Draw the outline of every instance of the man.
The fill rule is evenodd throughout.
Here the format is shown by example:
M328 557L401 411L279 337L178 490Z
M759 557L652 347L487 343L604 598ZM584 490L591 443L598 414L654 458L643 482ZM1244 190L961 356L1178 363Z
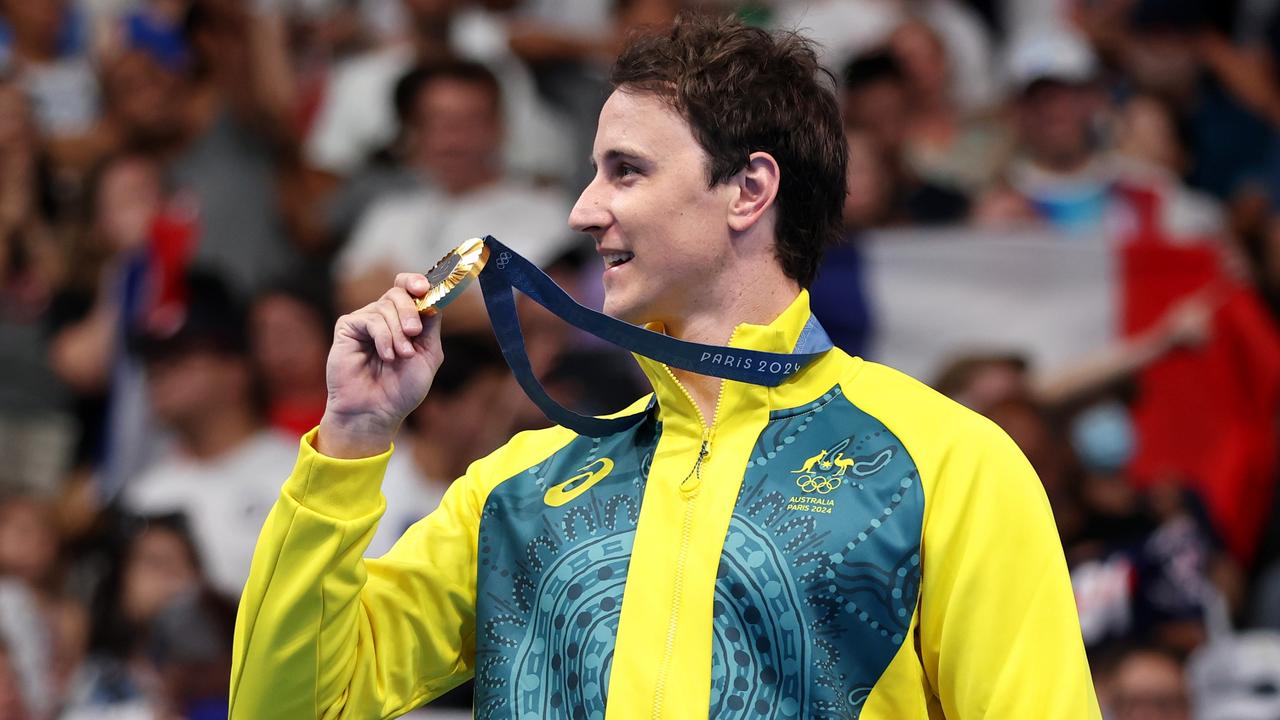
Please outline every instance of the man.
M308 164L333 176L348 176L359 171L368 159L396 139L396 121L392 99L397 80L417 64L432 64L458 59L482 63L499 77L503 99L502 115L514 141L502 149L503 164L509 171L545 178L566 178L576 165L565 157L572 144L559 114L543 101L528 66L514 54L509 42L510 22L499 3L462 2L455 0L393 0L382 4L400 18L393 38L337 63L328 77L316 115L305 140L303 152Z
M455 481L436 512L411 528L381 560L360 559L384 506L377 490L394 430L426 393L442 360L437 319L420 320L410 301L428 289L421 275L402 275L381 300L340 320L329 366L330 402L320 428L304 439L299 462L263 532L239 612L231 717L393 717L476 675L476 717L1099 718L1062 553L1043 491L1026 461L992 424L894 371L831 350L774 389L702 377L639 358L657 397L645 420L628 430L596 439L558 428L521 434ZM690 20L661 37L637 40L616 61L593 152L597 173L569 217L575 229L592 235L605 261L606 313L687 340L786 353L810 325L807 292L822 248L839 230L845 154L836 104L805 41L727 22Z
M880 227L897 224L924 225L941 225L963 222L969 209L969 200L962 192L921 177L911 165L906 154L907 131L911 123L907 79L897 60L889 53L876 53L854 59L844 68L844 121L851 136L864 130L872 140L870 144L879 157L864 162L880 161L887 178L886 199L878 217L871 218L874 225Z
M897 34L904 26L916 21L923 22L934 30L951 66L949 81L958 104L967 112L981 112L998 100L997 76L993 72L993 42L987 25L970 4L953 0L908 0L889 2L881 0L818 0L814 2L780 4L770 23L777 29L798 31L818 44L822 64L834 73L854 56L895 43Z
M194 540L213 587L234 598L247 578L254 549L253 539L275 499L270 474L286 472L293 454L291 440L264 427L254 401L253 377L242 313L227 287L214 276L192 272L187 283L189 298L183 323L171 333L149 331L137 344L146 366L147 391L151 409L163 429L173 433L174 446L126 485L121 499L124 509L139 515L182 513L189 519Z
M1099 681L1099 687L1103 690L1104 700L1112 716L1121 720L1187 720L1192 716L1187 674L1176 655L1159 648L1138 646L1122 651Z
M563 220L570 201L560 193L514 178L505 172L498 157L503 144L502 99L497 78L481 64L462 62L449 62L413 70L399 85L406 102L406 120L415 168L435 184L431 189L414 189L376 202L358 222L351 240L336 259L340 302L345 309L359 308L380 295L395 277L397 267L427 269L480 226L497 237L511 237L515 249L542 266L557 258L572 240ZM473 298L478 307L479 292Z
M1004 171L1002 182L988 191L974 211L978 219L995 225L1038 221L1056 229L1081 236L1098 236L1116 209L1113 184L1117 177L1114 168L1107 160L1094 130L1094 117L1106 101L1097 87L1098 61L1090 46L1079 36L1064 32L1032 33L1014 40L1008 58L1008 76L1015 93L1014 103L1018 150Z
M77 21L70 3L65 0L32 3L19 0L0 0L0 24L4 25L0 43L0 72L14 76L32 100L34 115L41 134L55 141L72 141L88 131L98 113L98 89L93 67L74 39L70 25Z

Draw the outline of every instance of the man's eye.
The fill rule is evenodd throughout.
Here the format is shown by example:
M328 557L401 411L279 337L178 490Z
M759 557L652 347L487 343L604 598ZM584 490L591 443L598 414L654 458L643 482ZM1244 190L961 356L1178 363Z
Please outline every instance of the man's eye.
M639 174L639 170L633 166L623 163L618 165L616 173L617 172L618 177L626 177Z

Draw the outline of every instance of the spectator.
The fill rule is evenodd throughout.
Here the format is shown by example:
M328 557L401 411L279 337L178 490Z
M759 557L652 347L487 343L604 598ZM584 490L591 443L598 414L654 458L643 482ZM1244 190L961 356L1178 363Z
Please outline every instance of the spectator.
M60 539L53 521L51 508L32 497L15 496L0 500L0 576L15 578L34 590L49 590L54 585Z
M59 219L59 207L50 170L21 90L12 82L0 80L0 458L0 490L21 489L45 495L55 494L76 436L69 412L70 394L48 367L47 357L54 302L62 287L66 261L55 224Z
M166 604L153 622L149 640L149 650L155 660L161 683L164 710L167 714L192 720L220 720L228 716L228 700L232 658L232 646L236 610L234 602L209 590L179 594Z
M75 496L94 511L149 462L160 443L147 408L145 380L140 362L122 341L148 309L156 270L151 259L157 225L168 202L159 163L149 154L124 152L107 156L96 164L86 179L85 227L79 230L75 255L78 259L70 290L72 308L54 334L48 359L52 368L80 397L82 440L77 458L98 475L95 483L85 474L77 475Z
M822 51L820 60L824 66L834 71L843 67L850 59L886 44L893 32L914 17L926 23L936 31L952 61L954 72L949 79L952 95L965 112L982 110L996 101L998 88L993 68L991 39L980 18L967 4L953 0L807 0L782 4L771 23L782 30L798 30L818 43Z
M1019 147L1004 174L1003 184L982 198L975 212L979 220L991 223L1042 222L1071 234L1099 234L1113 209L1114 173L1103 160L1100 145L1093 131L1093 119L1103 102L1094 83L1098 63L1091 49L1078 37L1066 33L1030 35L1016 40L1009 54L1009 75L1017 94L1015 101Z
M844 224L851 235L887 225L893 215L894 183L882 147L869 130L846 126L845 135L849 150L849 163L846 171L848 187L843 213Z
M1156 96L1139 94L1129 98L1118 108L1115 146L1112 159L1118 179L1130 187L1137 187L1151 193L1159 203L1157 222L1163 237L1173 242L1223 242L1228 229L1222 203L1206 193L1190 189L1181 180L1192 163L1185 143L1187 130L1171 106Z
M48 625L42 616L38 598L34 590L19 579L0 575L0 645L9 649L7 660L12 672L20 703L34 716L42 715L52 708L55 698L55 689L53 681L53 639ZM7 678L0 678L1 685Z
M416 75L408 72L395 83L393 94L395 112L396 138L385 147L369 156L367 163L351 172L326 199L325 226L331 244L338 248L351 237L356 226L370 206L380 199L435 185L433 180L414 158L414 141L412 129L416 112L414 99L410 96L416 85Z
M147 152L158 158L170 159L180 152L190 136L190 122L184 106L183 65L167 65L146 50L125 48L102 59L98 67L101 92L101 112L91 128L75 140L65 140L56 144L60 168L70 181L78 182L107 156L123 152Z
M603 81L606 68L616 55L628 33L669 26L681 4L676 0L632 0L622 3L613 3L602 0L488 0L484 5L509 7L505 14L509 46L514 53L529 66L535 77L539 93L564 115L572 127L570 152L579 157L589 157L600 110L609 90ZM591 180L592 170L587 163L573 163L569 187L585 186Z
M1071 425L1072 446L1080 462L1079 497L1085 521L1078 532L1063 535L1077 593L1087 645L1093 649L1115 641L1153 642L1184 655L1204 642L1206 609L1210 598L1221 596L1239 605L1242 582L1240 572L1226 554L1211 527L1203 503L1175 483L1165 483L1140 493L1124 472L1134 453L1135 434L1126 406L1113 399L1104 399L1076 414Z
M299 437L319 424L326 400L325 365L336 316L327 297L327 287L322 288L316 283L293 282L276 284L259 295L251 307L249 324L251 350L255 366L265 397L266 418L271 427L287 435Z
M1097 684L1099 699L1105 717L1117 720L1191 720L1191 704L1181 662L1174 656L1164 651L1148 647L1136 647L1122 653L1114 662L1114 666Z
M1196 0L1164 1L1144 0L1133 4L1107 49L1114 53L1127 79L1141 91L1159 96L1176 108L1188 128L1193 163L1187 168L1190 184L1228 201L1264 182L1267 156L1258 148L1270 146L1273 128L1250 107L1249 92L1237 79L1251 80L1249 74L1272 75L1265 67L1244 68L1243 76L1232 60L1214 4Z
M27 720L28 716L26 712L20 687L20 683L8 649L2 638L0 638L0 718L7 720Z
M51 504L31 497L15 496L0 500L0 586L0 637L7 639L14 650L28 708L35 716L44 716L57 704L81 658L86 637L86 618L82 607L63 592L62 545Z
M0 4L0 20L11 34L11 42L0 41L0 69L11 72L32 101L36 124L42 133L53 139L70 139L88 131L97 117L98 110L96 79L87 58L82 55L83 44L77 36L79 19L68 0L47 0L40 2L21 0L3 0Z
M438 189L406 193L377 202L360 222L352 238L336 260L340 307L354 309L376 299L392 282L397 272L409 269L426 270L464 239L487 233L504 240L535 263L544 265L561 256L572 236L567 227L569 200L558 192L539 189L504 174L496 153L502 142L501 98L496 78L482 66L471 63L452 63L415 70L407 82L406 97L413 98L412 132L415 163L436 181Z
M54 369L65 382L82 393L96 393L106 390L112 364L103 360L116 355L115 340L121 329L122 286L129 263L141 260L147 253L153 226L166 201L160 166L150 155L133 152L108 155L94 167L86 184L86 227L82 230L76 252L79 263L76 271L77 291L88 298L89 308L85 314L63 327L54 338L51 360Z
M293 466L296 442L264 429L255 406L254 385L242 317L225 287L210 276L192 275L189 284L189 303L184 322L167 336L154 328L138 342L145 363L152 410L163 428L173 433L176 446L126 487L122 505L134 514L183 513L190 519L197 548L213 587L229 595L238 594L247 575L256 535L277 494L271 479L285 476Z
M985 414L998 405L1007 401L1024 400L1032 397L1027 360L1017 355L1005 354L969 355L955 358L939 374L932 386L938 391L977 412Z
M1280 694L1275 691L1280 685L1280 633L1258 630L1229 635L1227 627L1221 634L1215 633L1215 637L1189 659L1187 673L1194 703L1194 717L1198 720L1258 720L1280 716Z
M887 176L888 194L880 212L872 216L874 227L895 224L946 224L963 220L968 210L968 199L957 191L921 179L909 165L904 155L907 129L910 124L909 99L906 77L897 61L886 52L856 58L844 70L844 113L846 126L855 130L866 130L874 144L869 147L863 146L861 151L879 153L875 161L864 157L856 162L877 162Z
M62 716L63 720L86 720L103 717L127 719L154 717L161 704L160 680L147 649L153 624L164 609L177 598L196 592L204 583L196 550L185 518L178 514L141 519L129 524L115 557L111 557L107 574L101 579L94 593L88 657L75 676Z
M911 20L899 26L889 38L889 50L900 66L907 90L909 117L902 131L905 135L903 153L906 162L925 182L952 187L967 194L978 192L992 182L1010 150L1007 131L986 113L964 113L956 102L952 85L952 65L944 42L931 26L921 20Z
M510 144L498 149L506 170L520 174L565 179L573 166L564 163L569 146L556 121L538 97L526 67L508 50L504 25L484 11L482 4L445 0L404 0L408 42L387 44L338 65L333 72L316 120L306 140L305 156L311 165L339 177L355 173L373 154L394 140L393 89L398 79L413 67L462 59L485 64L499 79L502 120L513 136Z
M54 507L50 504L30 497L12 497L0 504L0 577L7 577L22 583L30 593L39 614L38 624L42 626L49 643L48 682L55 695L63 691L82 654L86 635L86 617L82 606L65 591L63 547Z
M158 158L170 159L181 150L189 135L188 118L184 117L181 99L184 88L181 68L167 67L151 55L140 50L128 50L105 60L102 68L103 114L93 132L93 161L98 161L103 154L124 151L145 151Z
M174 184L189 195L194 204L198 242L194 262L202 268L218 274L243 301L251 296L268 280L296 269L302 259L285 232L278 186L278 157L287 157L292 148L291 96L270 84L272 62L282 62L283 48L273 44L265 19L251 15L244 3L194 0L186 22L187 40L192 49L192 62L178 97L187 119L188 139L169 167Z

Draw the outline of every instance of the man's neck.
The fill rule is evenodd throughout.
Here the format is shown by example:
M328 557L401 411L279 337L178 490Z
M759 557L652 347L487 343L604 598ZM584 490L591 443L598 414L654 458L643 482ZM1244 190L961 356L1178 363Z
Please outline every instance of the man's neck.
M666 324L667 333L674 337L691 342L727 346L738 324L768 325L780 316L795 299L801 288L794 281L782 275L779 269L776 277L739 285L731 298L714 312L695 313L681 321ZM708 428L716 422L717 405L722 382L719 378L672 368L674 376L688 392Z

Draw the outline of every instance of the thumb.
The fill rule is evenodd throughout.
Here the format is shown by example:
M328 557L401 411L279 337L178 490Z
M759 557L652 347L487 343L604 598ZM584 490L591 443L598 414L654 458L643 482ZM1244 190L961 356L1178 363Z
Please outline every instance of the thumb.
M428 314L420 314L423 326L421 331L410 339L416 350L428 350L432 347L440 348L441 326L441 313Z

